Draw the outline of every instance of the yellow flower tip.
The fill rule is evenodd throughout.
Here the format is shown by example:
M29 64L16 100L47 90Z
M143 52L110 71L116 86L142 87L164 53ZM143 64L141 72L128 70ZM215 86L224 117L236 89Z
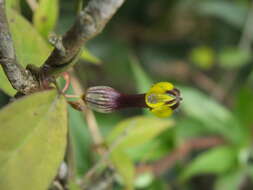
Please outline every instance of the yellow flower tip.
M173 112L179 105L182 99L180 96L180 92L176 87L175 89L174 85L168 82L159 82L152 86L145 96L145 101L147 105L151 110L152 113L159 117L169 117Z

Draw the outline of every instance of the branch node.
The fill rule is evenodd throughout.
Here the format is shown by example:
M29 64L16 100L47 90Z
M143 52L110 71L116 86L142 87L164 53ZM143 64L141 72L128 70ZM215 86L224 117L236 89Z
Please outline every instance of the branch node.
M57 35L52 35L51 37L50 35L49 42L50 44L56 48L59 52L61 56L66 56L66 50L63 44L62 37Z

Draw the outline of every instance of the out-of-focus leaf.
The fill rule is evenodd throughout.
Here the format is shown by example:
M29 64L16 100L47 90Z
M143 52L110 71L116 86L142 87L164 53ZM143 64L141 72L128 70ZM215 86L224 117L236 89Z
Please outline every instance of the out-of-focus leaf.
M247 173L251 180L253 180L253 168L252 164L250 165L248 165L247 168ZM252 157L252 154L251 155Z
M214 132L222 135L234 143L238 144L242 143L246 140L248 136L247 131L245 131L238 120L233 116L231 112L224 107L213 100L199 91L191 88L181 87L179 88L182 92L183 100L181 108L188 116L201 122L202 126Z
M58 0L39 0L38 7L35 9L33 18L33 22L35 27L43 37L47 38L49 34L54 28L56 24L58 17L58 8L59 10Z
M175 128L174 128L176 132L176 143L179 144L180 144L186 141L184 140L190 139L201 136L209 135L213 132L207 128L203 127L201 122L195 119L186 117L184 119L177 121Z
M80 60L81 59L88 62L95 64L101 64L102 62L99 58L92 54L87 48L83 48L82 52L80 56Z
M169 146L167 142L165 143L164 139L160 139L159 137L148 142L144 144L137 147L134 147L130 149L127 149L127 152L130 157L135 161L139 162L143 162L154 161L159 159L163 156L167 154L169 151Z
M138 176L135 181L135 187L138 188L146 188L151 184L154 179L154 177L152 173L147 173L149 172L145 173L144 173Z
M134 179L135 175L135 169L134 164L127 154L121 150L119 149L116 150L118 151L113 151L111 154L110 158L114 165L117 171L123 179L124 185L128 188L126 189L132 190L133 188Z
M69 190L81 190L81 187L79 185L72 181L70 181L69 180L68 185Z
M4 106L9 103L10 99L11 98L0 90L0 109Z
M217 190L236 190L240 189L240 186L245 176L245 172L244 171L236 170L238 171L231 172L227 174L223 175L220 175L215 183L214 189Z
M197 66L203 69L208 69L214 64L214 60L215 54L212 48L211 48L207 46L200 46L202 47L197 47L193 49L190 53L190 60Z
M20 0L6 0L5 3L6 1L6 6L7 8L11 8L17 10L21 9L20 8Z
M10 28L16 52L17 57L19 64L20 64L24 67L28 64L33 64L37 66L41 66L48 56L50 52L50 48L44 40L37 32L29 23L29 22L16 12L9 9L8 8L7 14ZM16 94L14 93L17 92L13 89L2 70L2 68L0 68L0 88L10 95Z
M99 126L101 126L100 129L101 132L106 136L110 133L113 127L123 119L122 115L119 115L121 114L114 112L116 113L114 113L110 115L110 119L108 119L108 115L100 113L93 113L95 114L98 125Z
M147 75L141 67L140 63L138 62L137 58L133 57L130 57L131 65L135 80L137 85L137 89L139 93L143 93L147 92L150 88L152 86L153 82Z
M204 1L199 1L196 7L198 12L203 15L212 16L218 18L231 25L240 29L243 25L245 21L247 14L248 9L247 6L243 6L243 4L239 4L235 2L231 2L219 0L208 0Z
M148 142L169 127L170 127L175 123L171 120L165 120L157 118L144 116L137 117L131 118L121 122L114 128L106 139L106 141L112 149L111 158L121 176L123 177L125 182L131 190L134 181L133 162L129 157L127 153L128 148L136 147Z
M156 178L150 186L145 188L145 190L166 190L164 189L168 190L172 190L171 189L166 182L166 181L160 178L161 179Z
M251 127L253 123L253 100L253 92L251 89L247 88L243 88L241 89L240 89L236 99L236 102L234 112L235 114L244 125L247 128L251 130Z
M66 145L67 133L67 124L66 103L64 97L58 95L56 91L52 90L33 94L29 96L22 98L7 106L0 111L0 120L1 124L0 128L0 132L2 136L0 139L0 189L13 190L21 189L30 190L45 190L49 185L57 173L57 170L60 164L63 159Z
M217 147L207 151L201 154L192 161L183 171L181 175L181 180L186 180L194 176L199 174L210 173L217 174L221 174L228 171L233 168L236 164L236 151L234 147L226 146L220 146L222 147Z
M248 81L252 84L253 84L253 69L249 75Z
M13 89L9 81L5 75L3 70L1 66L0 68L0 82L1 80L0 86L1 90L2 90L9 95L14 95L16 91L14 90L16 89Z
M150 89L153 84L153 82L151 78L149 78L149 77L145 72L138 61L137 58L133 57L130 57L130 63L134 77L135 81L137 85L137 91L140 93L145 93ZM144 113L148 115L151 115L151 112L149 110L145 109L144 108Z
M218 60L221 66L227 69L233 68L240 67L248 63L251 59L251 53L246 51L242 49L234 48L225 48L219 53Z
M74 158L75 156L76 173L78 176L82 176L88 169L91 162L89 155L91 150L91 141L90 137L89 132L87 129L87 125L85 121L82 113L75 110L71 107L68 107L69 119L69 125L71 141L73 146Z
M159 118L144 116L137 116L139 117L135 117L128 119L127 119L121 122L117 125L114 128L106 139L106 140L110 146L115 142L118 148L119 146L121 150L122 149L138 146L147 142L155 137L165 130L174 125L174 122L171 120L159 119Z

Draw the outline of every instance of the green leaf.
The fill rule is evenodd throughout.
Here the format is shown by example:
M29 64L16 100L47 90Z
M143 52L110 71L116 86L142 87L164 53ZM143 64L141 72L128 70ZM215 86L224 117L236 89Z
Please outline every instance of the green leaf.
M83 175L89 168L89 164L91 164L90 156L91 146L92 141L90 137L89 132L87 128L87 125L84 119L83 113L75 110L71 107L68 107L69 119L69 125L71 141L73 148L74 158L76 169L76 174L79 176L83 176Z
M151 140L148 142L139 146L131 148L126 150L128 155L135 161L140 162L146 162L155 161L159 159L163 156L167 154L170 149L170 143L161 138L160 134L159 137ZM171 136L173 136L172 134ZM164 143L165 142L167 143Z
M152 86L153 82L144 71L141 66L136 57L130 57L130 61L132 69L134 76L134 78L137 84L137 89L139 93L143 93L147 92L150 88Z
M148 142L154 138L162 132L172 126L175 123L171 120L166 120L153 117L143 116L138 116L125 120L121 122L114 128L106 139L106 141L111 148L112 146L111 158L116 168L120 174L123 178L129 189L131 189L134 182L133 162L127 153L127 150L130 148L142 145Z
M17 10L21 9L20 8L20 0L6 0L6 6L7 8L11 8Z
M235 167L236 163L236 152L234 148L235 147L226 146L222 146L220 147L212 148L212 149L205 152L201 154L192 161L183 171L181 177L182 180L186 180L192 177L193 176L200 174L209 173L217 174L221 174L228 171L234 167Z
M247 14L248 10L247 6L243 6L243 4L239 4L234 2L223 1L219 0L208 0L204 1L201 1L198 3L197 10L200 14L204 15L211 16L218 18L231 25L240 29L243 27Z
M54 28L56 24L58 17L59 5L58 0L39 0L38 6L34 12L33 18L33 22L35 27L43 37L47 38L50 32L53 31Z
M138 188L142 188L142 189L146 188L151 184L154 179L154 175L152 173L148 172L144 173L143 173L139 175L138 175L135 181L135 187Z
M138 116L128 119L127 119L121 122L117 125L114 128L106 139L109 145L116 143L118 148L119 147L122 149L139 146L149 141L158 135L165 130L174 125L174 122L170 119L171 120L162 119L154 117L146 116Z
M13 11L8 11L8 20L10 24L10 28L15 47L18 60L21 65L25 67L28 64L32 64L36 66L41 66L45 61L48 57L51 51L51 49L48 44L39 34L29 22L19 14L17 12Z
M238 144L243 142L248 136L247 131L245 131L238 120L234 117L232 113L220 104L219 104L206 95L197 90L190 88L183 87L179 87L182 93L183 99L182 103L181 108L189 117L201 122L202 126L214 132L222 135L230 141Z
M237 170L224 175L220 175L216 181L215 184L214 189L217 190L236 190L240 189L240 186L242 182L245 178L246 177L245 172L246 171Z
M45 41L30 24L28 21L16 12L12 10L9 9L7 12L9 24L15 48L18 61L24 68L28 64L33 64L37 66L41 66L44 61L46 60L49 55L50 51L50 49L48 45ZM4 73L3 72L1 67L0 70L0 88L10 95L12 95L16 92L12 87Z
M5 107L0 112L0 120L1 124L0 129L1 136L0 141L0 189L13 190L21 189L30 190L45 190L50 184L57 173L57 170L64 156L66 146L67 124L66 103L64 97L58 95L56 91L52 90L37 93L21 98Z
M12 87L9 81L5 75L3 70L1 66L0 68L0 81L1 81L0 85L0 89L2 90L9 95L14 95L16 92L17 91L13 88Z
M118 151L113 151L111 154L110 158L113 163L113 164L117 171L123 179L123 182L127 189L133 189L133 186L135 174L135 169L133 161L132 161L126 153L119 149L116 150Z
M102 62L101 60L94 55L86 48L85 47L82 51L81 56L80 54L80 59L84 59L82 60L95 64L101 64Z
M242 123L244 124L245 128L247 128L250 130L253 123L253 116L252 118L253 112L253 93L252 89L244 87L245 88L240 89L238 93L236 98L234 112L235 114Z
M130 57L130 63L132 70L134 76L135 82L137 85L137 91L140 93L145 93L150 89L153 84L153 82L145 72L138 61L137 58L133 57ZM144 109L144 113L147 115L151 115L150 111L146 109Z
M176 139L175 139L177 144L181 144L187 140L188 139L190 139L202 136L210 135L210 134L212 131L207 128L203 127L203 124L199 121L195 119L186 117L185 117L181 120L177 121L175 128L174 128L176 132Z
M224 49L219 53L218 60L220 64L223 68L230 69L240 67L248 63L251 59L251 53L242 49L240 49L233 47L235 48L226 48Z
M72 181L70 181L69 180L68 185L69 190L81 190L81 187L79 185Z

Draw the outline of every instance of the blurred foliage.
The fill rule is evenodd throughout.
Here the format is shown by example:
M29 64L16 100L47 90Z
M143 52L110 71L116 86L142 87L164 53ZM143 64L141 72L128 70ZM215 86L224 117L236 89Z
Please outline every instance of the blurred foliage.
M252 141L253 113L253 72L252 49L252 31L249 26L253 21L250 16L253 11L252 1L246 0L155 0L140 0L138 1L127 1L100 35L86 44L74 69L75 74L79 77L84 89L88 86L107 85L126 93L145 93L156 81L172 81L182 94L183 102L172 119L159 119L150 116L146 110L128 109L107 115L96 113L95 117L103 136L106 140L105 145L109 152L109 161L115 167L116 181L110 189L139 189L156 190L179 189L185 190L202 189L222 190L253 189ZM66 111L65 102L52 92L34 94L0 110L0 120L4 127L1 131L4 137L0 142L0 177L0 189L15 190L16 185L20 189L45 189L56 174L56 170L63 155L64 140L57 134L64 131L62 123L66 118L60 115ZM9 23L19 63L23 65L32 64L39 66L44 62L52 48L48 42L51 34L56 35L65 33L73 22L82 2L87 3L86 1L44 0L35 1L35 8L25 1L7 0ZM81 180L99 161L99 156L95 150L88 124L83 114L68 107L68 125L71 151L73 159L72 177L69 183L70 189L79 189L76 181ZM225 142L214 147L206 146L204 141L193 149L189 149L190 139L216 137L221 139ZM9 95L14 95L15 93L1 69L0 76L0 88ZM16 167L29 170L30 175L16 174ZM0 90L0 103L4 106L9 100ZM33 166L43 160L43 156L48 156L46 167ZM147 171L139 171L139 164L148 164ZM160 165L165 160L169 160L171 165ZM7 150L8 143L12 143L11 150ZM26 167L23 163L28 161L32 163ZM27 186L27 177L33 188ZM72 85L67 93L73 94ZM49 148L47 155L41 151ZM15 183L10 182L13 177L16 179ZM34 128L43 131L39 134ZM37 176L43 175L44 181ZM13 163L2 161L8 159ZM55 98L57 103L52 107ZM31 136L25 141L26 135ZM12 151L16 152L14 158ZM104 168L100 167L98 173ZM26 150L25 144L29 144ZM39 142L42 138L44 143Z

